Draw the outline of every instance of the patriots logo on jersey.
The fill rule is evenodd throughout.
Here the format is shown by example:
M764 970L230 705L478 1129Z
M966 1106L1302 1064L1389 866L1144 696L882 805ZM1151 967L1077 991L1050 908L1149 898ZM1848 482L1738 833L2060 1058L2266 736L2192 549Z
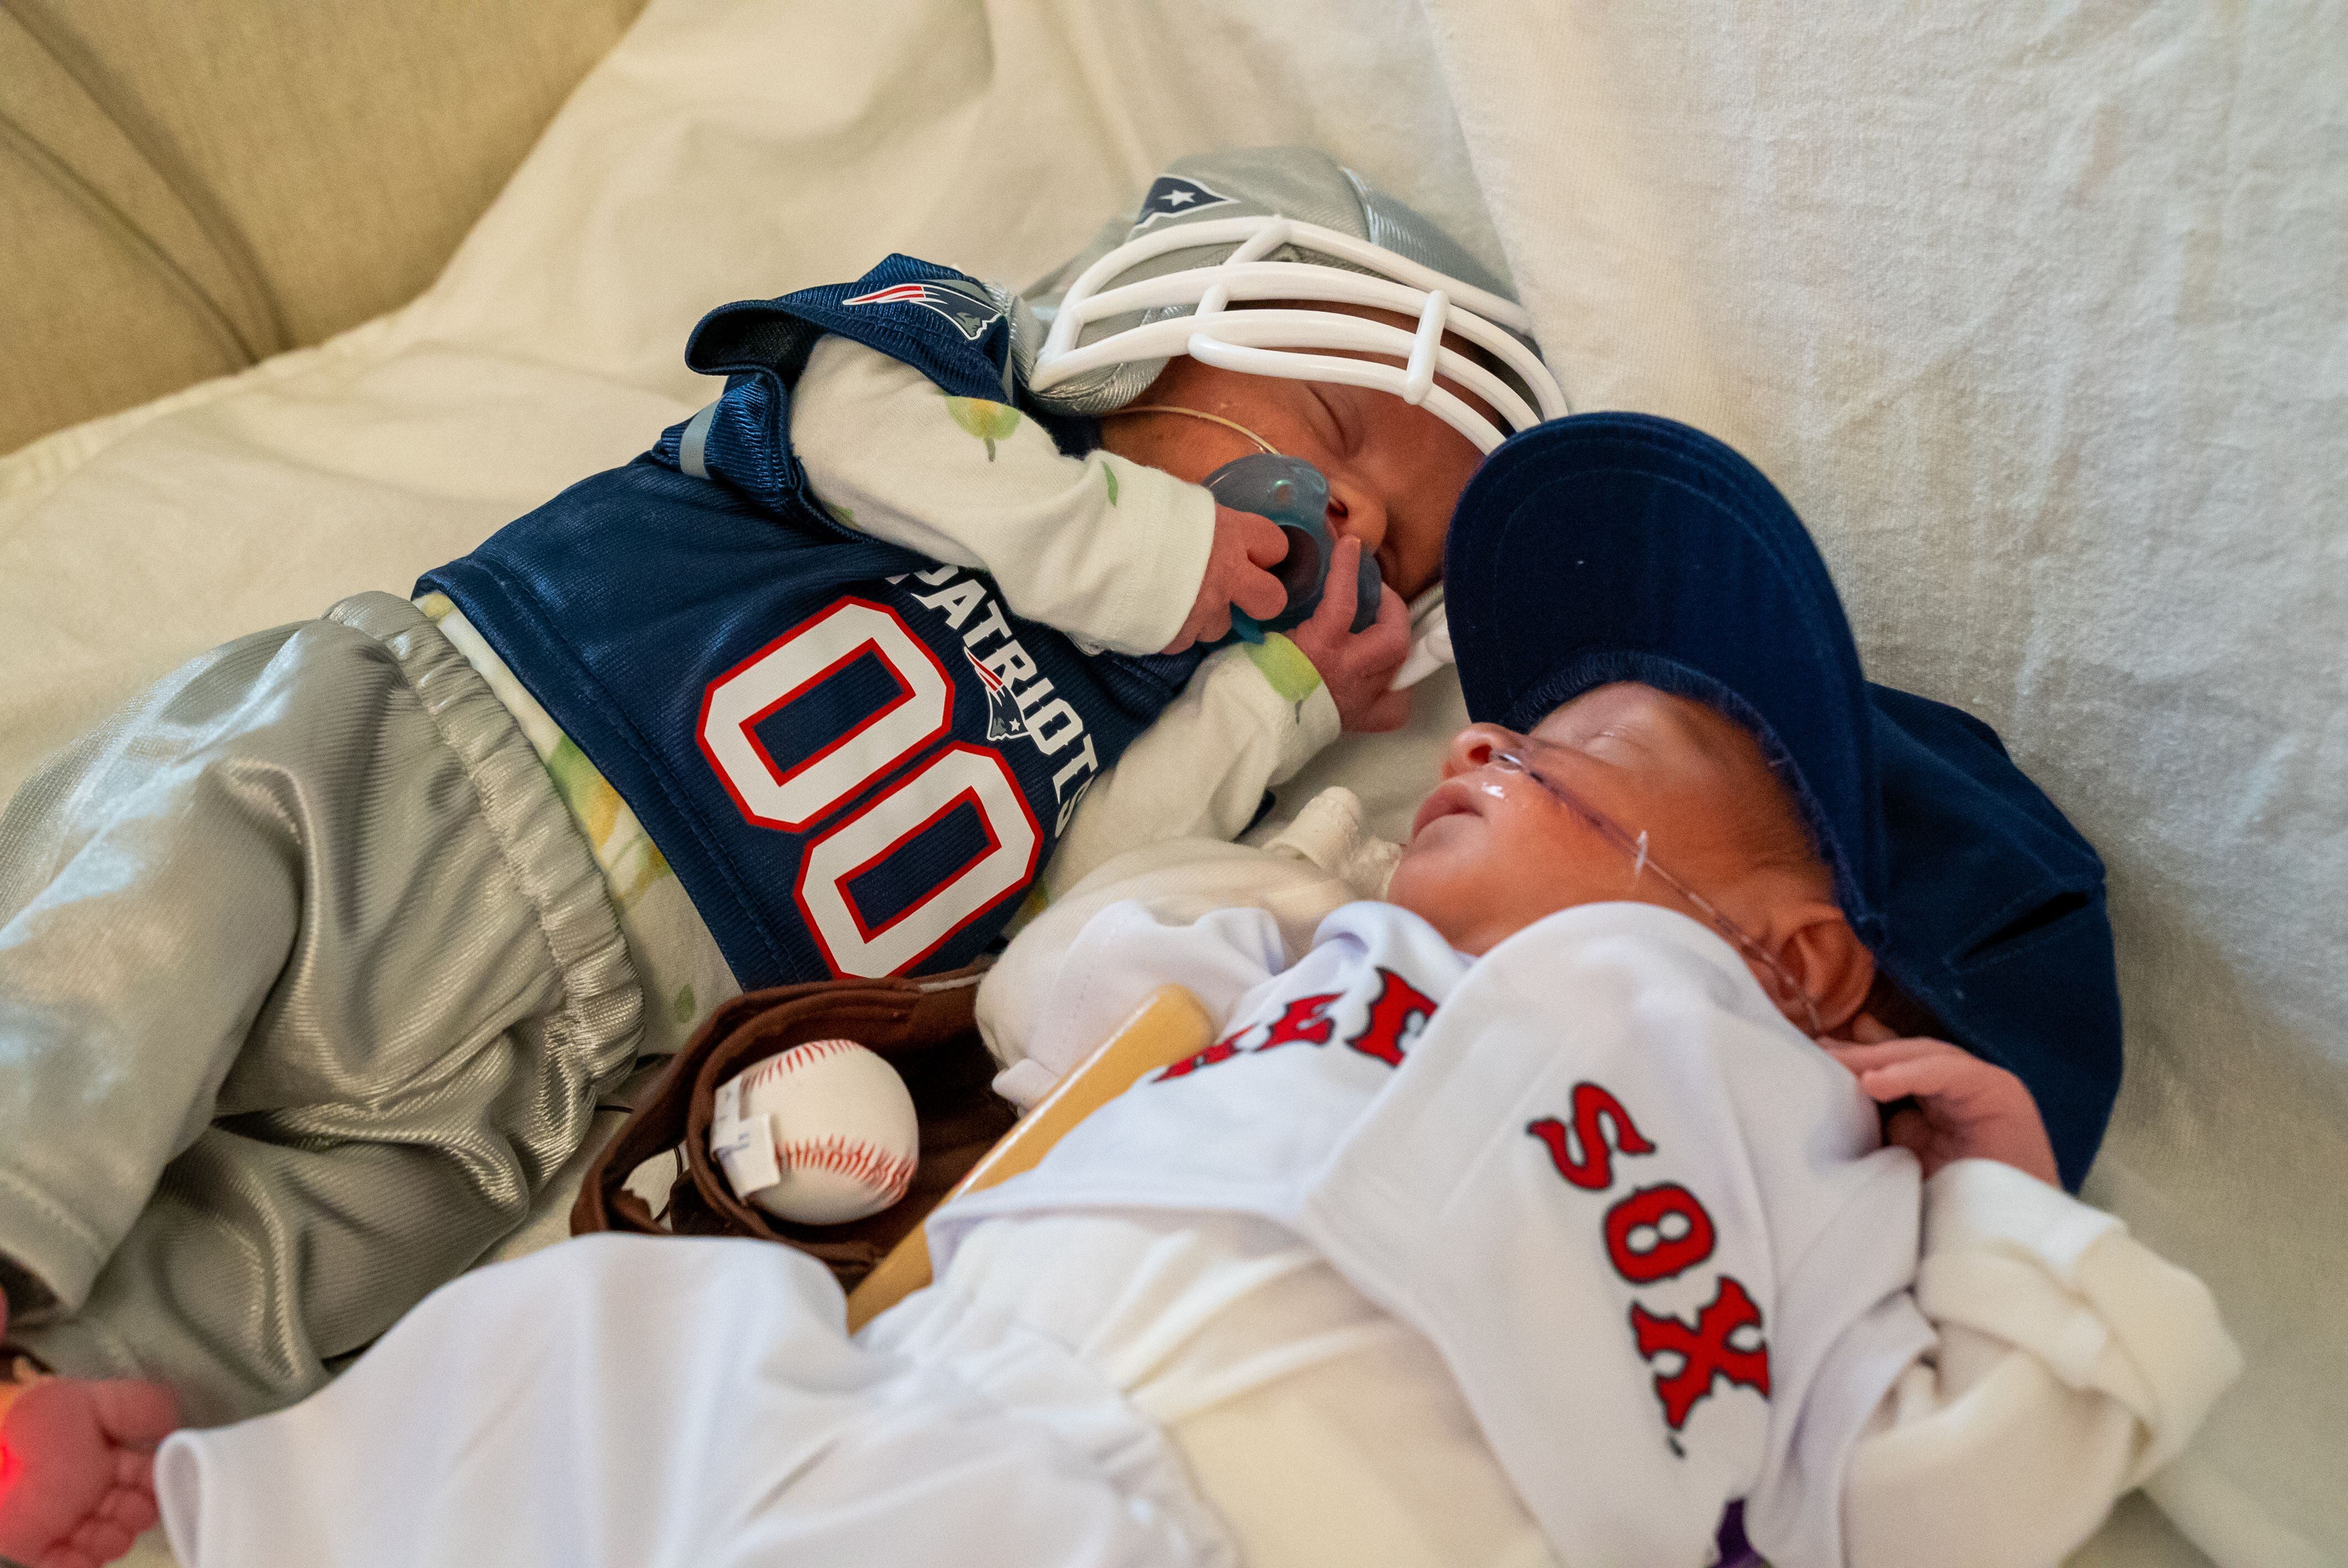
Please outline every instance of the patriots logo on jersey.
M1034 738L1006 682L965 648L965 656L983 684L988 704L986 740L992 743L1012 738Z
M982 286L965 280L943 279L899 283L840 301L845 307L902 303L921 306L947 318L971 343L978 343L1004 314L992 295Z
M1136 227L1146 228L1159 218L1186 214L1219 205L1232 204L1235 200L1191 179L1166 174L1159 178L1148 190L1138 215Z

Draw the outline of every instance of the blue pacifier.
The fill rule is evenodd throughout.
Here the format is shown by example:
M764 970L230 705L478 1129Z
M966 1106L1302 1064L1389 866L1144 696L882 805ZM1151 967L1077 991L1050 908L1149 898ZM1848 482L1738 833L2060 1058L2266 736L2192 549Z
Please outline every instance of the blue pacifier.
M1210 474L1203 482L1221 506L1267 518L1281 527L1289 547L1287 556L1268 569L1280 580L1288 596L1285 609L1262 622L1233 607L1231 613L1234 637L1259 644L1268 631L1286 631L1308 620L1321 604L1336 540L1327 524L1328 487L1324 477L1308 462L1291 456L1259 452L1232 461ZM1365 551L1359 559L1356 609L1349 630L1359 633L1376 622L1383 583L1375 559Z

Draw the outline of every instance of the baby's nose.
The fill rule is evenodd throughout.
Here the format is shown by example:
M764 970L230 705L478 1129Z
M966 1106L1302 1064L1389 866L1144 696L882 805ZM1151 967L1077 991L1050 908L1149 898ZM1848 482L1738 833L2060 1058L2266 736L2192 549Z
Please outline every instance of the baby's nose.
M1447 778L1488 765L1501 744L1500 735L1492 726L1478 723L1464 728L1454 736L1447 750L1442 775Z

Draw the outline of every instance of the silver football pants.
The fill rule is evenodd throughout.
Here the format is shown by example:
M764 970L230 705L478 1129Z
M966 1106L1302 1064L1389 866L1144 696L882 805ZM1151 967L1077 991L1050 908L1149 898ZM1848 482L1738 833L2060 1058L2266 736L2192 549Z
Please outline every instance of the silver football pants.
M16 1343L67 1374L153 1377L174 1385L192 1422L215 1424L293 1402L523 1220L532 1197L588 1133L597 1094L628 1071L640 1034L643 998L598 866L529 743L483 680L407 600L371 593L343 601L323 618L232 641L179 670L35 774L0 819L0 1238Z

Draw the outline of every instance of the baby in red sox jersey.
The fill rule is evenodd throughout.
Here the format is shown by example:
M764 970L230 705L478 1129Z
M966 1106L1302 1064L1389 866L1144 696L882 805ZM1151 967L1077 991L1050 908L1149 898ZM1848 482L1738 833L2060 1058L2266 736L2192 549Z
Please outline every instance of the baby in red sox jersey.
M598 1236L467 1277L426 1303L338 1384L280 1416L167 1441L157 1471L174 1544L186 1563L726 1561L942 1563L1707 1563L1728 1511L1777 1568L2052 1563L2188 1439L2238 1364L2205 1289L2059 1186L2085 1159L2076 1100L2098 1040L2068 1050L2011 1000L2091 1036L2102 914L2092 855L1980 728L1947 709L1863 684L1838 602L1797 520L1750 465L1695 431L1636 415L1590 415L1547 425L1501 449L1468 488L1445 559L1470 713L1380 902L1306 865L1210 845L1126 856L1036 921L987 981L997 1042L1063 1069L1159 983L1183 983L1223 1022L1221 1039L1095 1112L1028 1173L942 1209L928 1228L939 1278L848 1339L829 1275L788 1250L747 1242ZM1246 865L1257 897L1200 910L1218 868ZM1931 1018L1953 1044L1871 1022L1878 1009ZM1965 962L1935 967L1947 932Z

